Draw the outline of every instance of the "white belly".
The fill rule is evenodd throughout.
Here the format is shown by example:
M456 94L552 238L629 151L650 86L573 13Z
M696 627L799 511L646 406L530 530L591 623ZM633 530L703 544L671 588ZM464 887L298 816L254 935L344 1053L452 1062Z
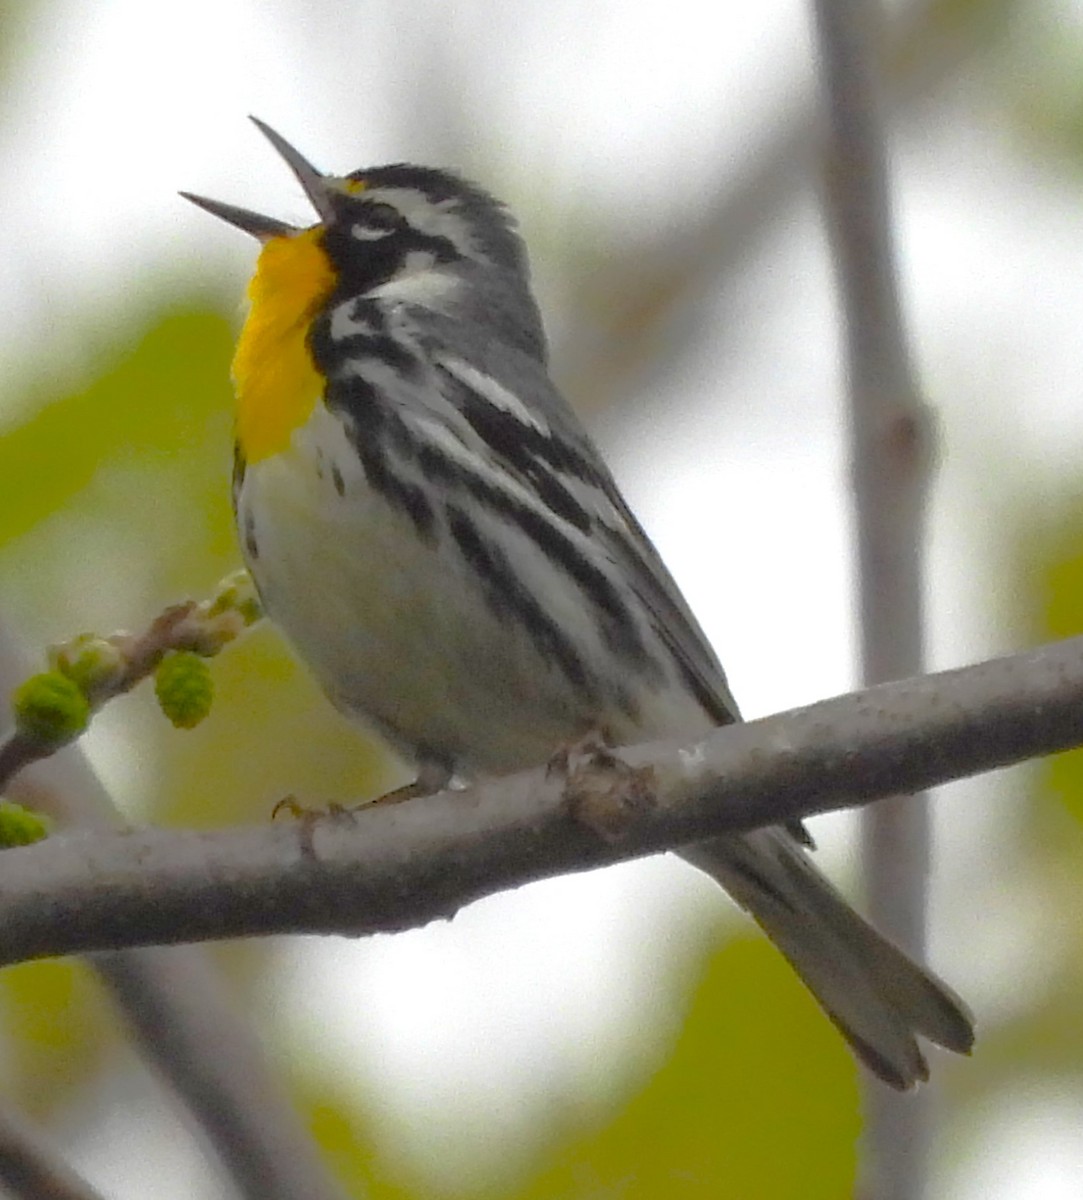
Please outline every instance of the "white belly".
M557 666L546 666L530 633L493 612L477 582L446 535L426 544L409 519L370 488L338 420L319 404L311 421L295 434L290 450L248 466L238 499L238 524L248 560L268 613L291 640L339 709L367 720L403 752L419 760L434 759L467 771L506 771L545 761L558 746L582 734L604 717L579 698ZM537 576L530 584L553 617L562 622L582 620L582 598L570 582L556 585L536 552L517 567Z

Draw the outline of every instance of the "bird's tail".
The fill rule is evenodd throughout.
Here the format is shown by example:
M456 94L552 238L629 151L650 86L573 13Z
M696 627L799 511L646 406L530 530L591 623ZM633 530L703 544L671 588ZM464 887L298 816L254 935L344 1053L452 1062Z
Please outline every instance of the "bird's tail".
M789 961L858 1056L880 1079L901 1090L928 1078L928 1068L917 1039L918 1034L954 1052L969 1053L974 1039L973 1021L964 1004L943 982L914 962L861 918L820 872L790 834L778 827L714 840L686 848L681 855L715 879L752 916Z

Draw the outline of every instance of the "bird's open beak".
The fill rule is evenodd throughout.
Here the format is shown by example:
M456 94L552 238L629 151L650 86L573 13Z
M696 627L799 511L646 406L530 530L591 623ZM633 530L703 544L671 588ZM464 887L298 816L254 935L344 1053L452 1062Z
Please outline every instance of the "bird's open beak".
M180 195L201 208L257 238L261 243L275 237L286 236L297 232L296 228L286 223L252 211L184 191L180 191Z
M324 176L311 165L297 150L272 128L253 116L251 120L268 139L293 172L322 220L328 223L334 216L329 190ZM205 210L264 242L274 237L287 236L297 232L297 227L252 211L183 191L179 194Z

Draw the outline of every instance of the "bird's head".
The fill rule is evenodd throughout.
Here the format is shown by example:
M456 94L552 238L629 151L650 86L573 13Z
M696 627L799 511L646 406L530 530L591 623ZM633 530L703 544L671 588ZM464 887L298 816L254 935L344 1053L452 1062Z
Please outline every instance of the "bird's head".
M314 226L297 227L272 217L186 192L180 194L195 204L256 238L281 261L292 259L345 295L366 294L385 284L441 268L473 264L527 276L525 251L509 211L489 194L450 171L405 164L360 169L341 176L321 173L275 130L253 116L252 120L292 169L320 219Z
M449 171L402 164L363 169L341 176L322 174L272 128L252 118L295 174L320 219L314 225L298 226L233 205L184 192L185 198L257 239L263 246L248 290L249 312L234 355L233 374L238 400L238 445L251 462L285 449L292 431L306 419L327 381L358 351L356 303L376 303L385 314L402 306L423 315L417 328L438 339L451 322L462 350L496 341L544 362L546 337L530 289L525 250L506 208L485 192ZM370 354L396 348L387 345L366 350Z

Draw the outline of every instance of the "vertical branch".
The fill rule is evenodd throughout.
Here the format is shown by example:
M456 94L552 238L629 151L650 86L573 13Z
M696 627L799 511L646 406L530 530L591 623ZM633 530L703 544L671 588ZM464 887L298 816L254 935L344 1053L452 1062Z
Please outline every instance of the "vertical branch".
M877 0L812 0L828 119L825 202L845 323L850 422L850 442L858 553L862 671L867 684L919 674L924 667L923 571L924 511L932 458L930 421L918 392L909 355L895 271L891 207L878 82L883 76L884 15ZM900 797L869 809L862 817L865 881L870 917L914 956L923 954L929 846L928 816L924 797ZM893 1097L875 1083L868 1084L863 1194L871 1200L917 1200L925 1186L929 1126L928 1095Z

